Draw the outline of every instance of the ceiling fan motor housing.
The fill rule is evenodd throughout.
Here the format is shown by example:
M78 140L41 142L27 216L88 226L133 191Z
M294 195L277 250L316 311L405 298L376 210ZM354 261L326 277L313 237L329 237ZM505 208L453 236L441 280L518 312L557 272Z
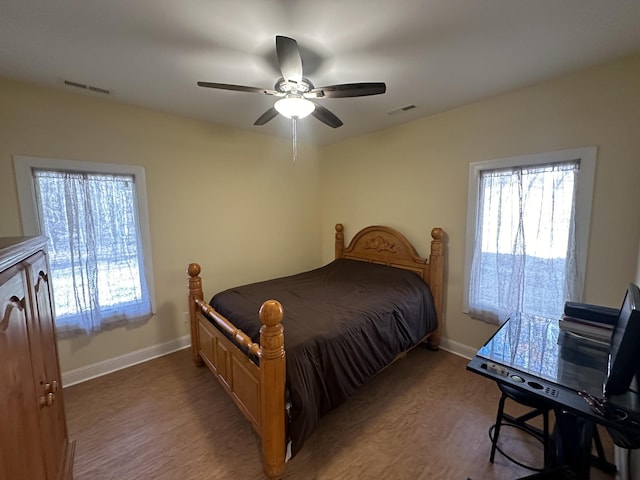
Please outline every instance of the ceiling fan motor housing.
M288 81L281 77L275 84L274 89L285 94L292 93L304 94L315 88L311 81L306 78L302 78L301 82Z

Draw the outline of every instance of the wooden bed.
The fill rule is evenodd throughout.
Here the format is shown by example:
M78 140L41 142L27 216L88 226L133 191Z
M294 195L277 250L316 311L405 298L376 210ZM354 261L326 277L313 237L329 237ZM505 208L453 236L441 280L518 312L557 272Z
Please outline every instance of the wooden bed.
M189 280L189 310L191 325L191 344L193 361L199 366L205 364L212 372L261 437L264 473L270 478L279 478L284 474L287 443L287 426L285 401L286 377L283 318L285 311L277 300L266 300L259 310L259 317L262 324L259 343L252 342L251 338L208 304L204 299L199 264L191 263L188 268ZM430 348L437 349L440 341L440 323L442 319L444 262L443 242L444 232L439 228L432 228L431 251L428 260L418 256L415 249L403 235L390 227L372 226L364 228L355 235L345 248L343 225L337 224L335 228L335 258L357 260L390 266L417 273L429 287L435 308L437 327L424 338Z

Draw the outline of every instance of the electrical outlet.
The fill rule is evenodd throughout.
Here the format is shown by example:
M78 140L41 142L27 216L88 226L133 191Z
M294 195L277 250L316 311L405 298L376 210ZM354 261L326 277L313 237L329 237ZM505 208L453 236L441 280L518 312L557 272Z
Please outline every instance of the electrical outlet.
M183 319L184 323L189 323L190 321L190 319L189 312L184 312L183 315Z

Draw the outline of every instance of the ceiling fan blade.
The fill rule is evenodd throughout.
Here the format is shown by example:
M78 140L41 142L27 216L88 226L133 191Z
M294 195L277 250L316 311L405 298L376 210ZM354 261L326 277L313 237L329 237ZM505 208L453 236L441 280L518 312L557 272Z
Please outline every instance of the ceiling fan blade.
M298 83L302 81L302 62L297 43L294 39L283 36L276 36L276 50L278 61L283 78L287 81Z
M311 97L320 98L324 97L329 98L333 98L356 97L383 94L386 92L386 84L383 82L366 82L364 83L355 83L334 85L315 88L306 93L305 96L309 95Z
M343 122L339 118L326 108L314 102L315 106L315 109L312 113L313 116L322 122L329 126L333 128L337 128L343 125Z
M256 87L237 85L220 83L206 82L199 81L196 85L203 87L219 89L235 91L254 93L261 93L269 95L277 95L280 93L273 90Z
M258 126L266 124L269 121L274 118L278 114L277 110L273 107L271 107L271 108L264 112L254 123L254 125L258 125Z

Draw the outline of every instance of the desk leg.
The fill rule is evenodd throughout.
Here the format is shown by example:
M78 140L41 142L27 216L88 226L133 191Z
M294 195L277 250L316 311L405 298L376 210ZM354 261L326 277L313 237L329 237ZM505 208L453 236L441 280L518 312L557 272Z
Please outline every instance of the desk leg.
M556 421L554 432L554 438L557 463L567 465L576 475L579 480L588 480L590 475L590 469L591 449L593 434L594 424L589 420L561 410L555 410Z

